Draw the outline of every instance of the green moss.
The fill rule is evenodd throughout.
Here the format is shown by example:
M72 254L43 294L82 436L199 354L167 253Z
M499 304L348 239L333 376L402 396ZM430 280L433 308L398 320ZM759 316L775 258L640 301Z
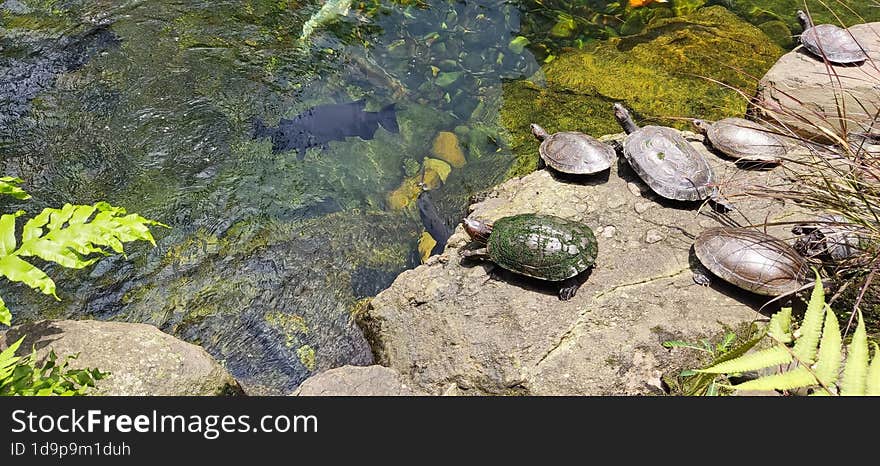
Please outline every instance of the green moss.
M549 131L578 130L597 136L621 131L611 113L611 102L623 101L643 120L650 119L661 124L689 128L689 122L681 119L695 117L713 119L744 114L747 102L736 92L725 87L730 86L751 95L757 85L752 76L762 76L783 53L761 30L743 21L722 7L702 8L690 16L660 19L654 22L641 34L624 38L614 38L599 44L593 51L568 51L543 67L546 84L542 86L528 82L512 82L504 85L504 102L501 112L501 122L510 133L510 142L517 159L507 177L520 176L536 167L538 143L529 132L529 123L538 122Z
M316 366L316 355L315 351L310 345L304 345L297 349L297 354L301 363L310 371L314 370Z

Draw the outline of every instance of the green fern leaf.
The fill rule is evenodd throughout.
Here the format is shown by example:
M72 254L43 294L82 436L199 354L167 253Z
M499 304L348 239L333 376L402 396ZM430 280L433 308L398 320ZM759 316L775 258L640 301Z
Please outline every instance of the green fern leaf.
M0 195L10 195L20 200L25 200L32 197L17 185L24 181L20 178L5 176L0 178Z
M860 309L858 312L858 324L848 349L841 385L841 395L848 396L860 396L865 394L868 368L868 353L867 336L864 322L861 315Z
M800 335L795 344L793 351L796 358L800 361L809 364L813 362L816 355L822 330L822 324L824 319L825 309L825 297L822 283L817 273L814 288L799 330Z
M818 384L815 378L805 367L799 367L793 370L779 374L775 374L744 382L733 387L739 390L788 390L796 388L807 387Z
M842 344L840 330L837 318L834 312L829 308L826 313L824 328L818 354L818 359L814 370L817 377L824 384L829 387L837 382L842 356Z
M778 312L772 316L767 329L767 334L779 342L784 343L789 343L792 341L791 326L791 320L792 308L788 307L784 307Z
M0 324L8 326L11 325L11 311L7 308L5 303L0 296Z
M719 374L724 373L737 373L757 370L772 366L790 363L793 359L788 349L782 346L776 346L767 349L744 355L735 359L729 360L705 369L701 369L696 372Z
M12 373L17 363L21 358L14 355L23 341L24 336L1 352L0 353L0 381L6 380Z
M880 396L880 347L875 342L871 342L874 349L872 361L868 371L866 385L866 395L871 396Z
M24 283L34 289L38 290L44 294L53 296L58 299L55 293L55 283L41 270L29 263L14 255L0 257L0 275L4 276L11 281Z
M15 235L15 226L16 218L24 214L24 211L19 211L13 214L7 214L0 216L0 256L5 256L13 253L17 246L17 241Z
M60 209L48 208L27 222L23 228L21 245L15 253L22 256L36 256L69 268L79 269L95 263L100 257L87 257L93 254L108 254L105 247L117 253L124 253L123 243L136 240L146 240L155 246L155 242L148 228L149 225L163 225L135 214L125 215L125 210L105 203L99 203L94 206L76 206L67 204Z

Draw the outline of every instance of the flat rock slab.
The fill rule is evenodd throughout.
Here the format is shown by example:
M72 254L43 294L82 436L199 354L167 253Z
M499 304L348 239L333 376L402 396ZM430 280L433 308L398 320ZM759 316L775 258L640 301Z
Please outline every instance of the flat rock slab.
M370 366L355 366L347 365L319 373L306 379L290 396L405 396L426 395L423 391L415 389L394 369L376 365Z
M491 220L519 213L551 214L586 223L595 230L600 252L592 273L572 300L559 301L556 286L514 275L488 263L463 262L458 254L470 241L459 224L444 254L400 275L392 285L373 299L370 309L360 322L380 364L393 368L418 387L433 394L632 395L662 393L661 375L674 366L681 353L663 348L662 341L676 339L692 341L722 332L722 324L733 326L763 317L754 311L766 300L715 280L709 288L696 285L692 280L691 247L695 234L720 222L758 223L791 220L802 214L777 202L754 198L738 198L733 202L741 211L722 218L697 203L668 202L651 193L621 157L607 174L573 181L558 179L548 171L539 171L497 186L484 200L471 206L470 217ZM691 134L694 146L713 164L721 184L731 188L780 182L780 171L744 171L712 154ZM781 227L768 232L789 239L788 229Z
M106 378L99 380L93 395L117 396L209 396L241 393L241 389L235 379L201 347L181 341L151 325L143 324L86 320L79 321L69 320L50 321L44 320L11 328L0 335L0 350L26 335L20 350L28 351L33 345L37 350L37 359L43 359L53 350L59 358L79 353L78 358L71 361L69 368L95 368L111 374Z
M846 116L847 132L867 131L873 123L873 132L878 132L876 117L880 104L880 22L855 25L849 28L853 36L868 53L869 59L860 65L833 65L829 67L821 60L808 53L802 46L782 56L760 81L754 110L764 118L783 122L788 127L805 137L827 140L828 136L817 127L821 126L839 135L843 127L842 114Z

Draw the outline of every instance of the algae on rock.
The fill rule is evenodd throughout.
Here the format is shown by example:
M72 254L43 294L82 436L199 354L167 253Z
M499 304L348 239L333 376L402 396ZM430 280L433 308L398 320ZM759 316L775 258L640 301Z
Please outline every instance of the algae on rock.
M691 124L679 118L697 118L715 119L745 114L747 102L737 92L724 86L730 86L751 95L756 87L755 77L762 75L784 52L762 32L719 5L701 9L688 16L661 19L653 23L643 33L625 38L614 38L599 44L592 51L568 51L543 67L544 86L528 81L505 82L501 121L510 134L509 139L517 159L507 177L520 176L534 169L538 158L538 145L529 131L529 123L539 123L550 132L576 130L595 135L620 132L611 110L611 102L624 101L638 116L685 129Z

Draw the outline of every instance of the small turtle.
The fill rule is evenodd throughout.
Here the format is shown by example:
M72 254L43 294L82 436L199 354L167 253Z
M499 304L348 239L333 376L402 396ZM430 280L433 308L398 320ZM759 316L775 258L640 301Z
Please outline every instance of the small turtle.
M551 282L560 282L559 299L566 300L573 298L581 284L579 275L594 264L598 251L598 244L593 232L587 225L554 216L534 214L521 214L501 218L492 223L467 218L463 220L465 230L475 242L486 244L484 248L462 252L462 257L489 259L504 269L527 276Z
M706 230L698 235L693 245L695 254L703 266L715 275L732 284L754 293L769 296L779 296L795 292L808 282L807 278L809 270L807 261L790 246L779 239L751 229L723 227L714 227ZM694 275L694 281L707 286L710 280L703 270L697 270Z
M825 24L813 25L812 20L804 11L798 10L797 16L803 28L800 41L804 48L813 55L821 59L826 58L829 62L837 64L857 64L866 61L868 57L864 50L847 30L832 24Z
M614 149L610 146L584 133L571 131L567 132L558 132L551 135L540 126L536 124L530 124L531 131L538 140L542 141L539 150L541 161L560 173L580 175L597 173L609 169L616 156Z
M668 127L656 126L648 126L640 127L635 124L629 112L623 105L616 103L614 107L615 117L627 134L623 144L623 153L632 168L651 189L662 197L675 200L692 201L710 199L723 208L730 210L730 206L721 199L714 184L715 175L711 167L703 156L697 152L677 130Z
M733 117L720 120L713 123L705 120L697 119L693 121L694 126L704 135L709 145L726 156L734 158L739 162L770 164L780 164L780 158L788 152L784 143L768 129L756 122L740 118Z
M824 257L836 262L844 261L854 256L859 252L862 236L857 233L858 227L847 223L846 219L839 215L821 214L814 223L797 225L791 229L793 233L801 236L795 241L794 249L806 257Z

